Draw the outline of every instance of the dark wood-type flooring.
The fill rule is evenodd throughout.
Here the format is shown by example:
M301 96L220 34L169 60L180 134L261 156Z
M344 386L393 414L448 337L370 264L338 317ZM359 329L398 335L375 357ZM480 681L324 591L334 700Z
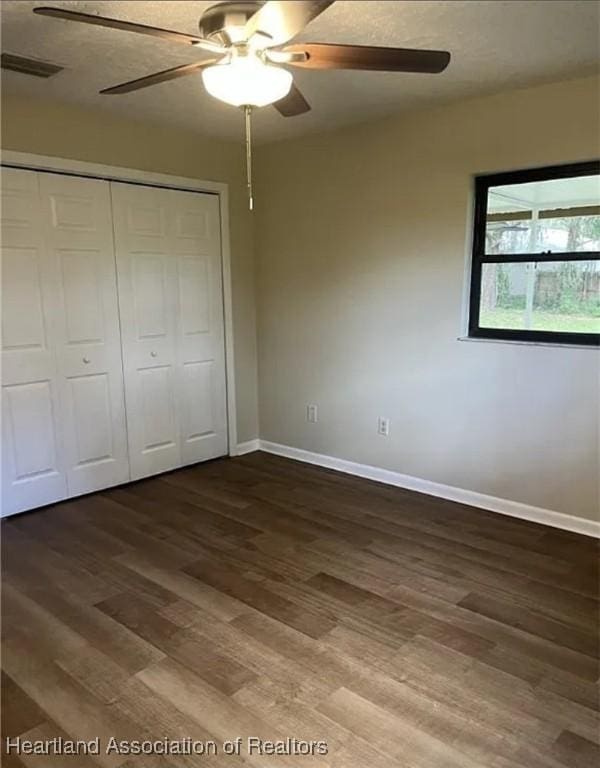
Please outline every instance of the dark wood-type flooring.
M3 584L3 735L44 740L58 735L82 739L230 739L252 735L271 740L290 737L328 741L328 755L317 757L176 757L103 755L93 757L5 756L3 766L49 768L208 766L400 768L581 768L598 766L598 549L595 540L256 452L240 458L214 461L12 518L2 524Z

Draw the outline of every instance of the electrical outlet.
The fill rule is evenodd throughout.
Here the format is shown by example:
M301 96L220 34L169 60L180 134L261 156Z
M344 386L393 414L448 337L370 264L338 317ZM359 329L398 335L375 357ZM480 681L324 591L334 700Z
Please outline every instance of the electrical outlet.
M318 406L314 404L308 404L306 407L306 418L307 422L314 423L318 422Z
M378 428L377 430L379 435L385 436L389 436L390 426L390 420L387 418L379 417L378 422Z

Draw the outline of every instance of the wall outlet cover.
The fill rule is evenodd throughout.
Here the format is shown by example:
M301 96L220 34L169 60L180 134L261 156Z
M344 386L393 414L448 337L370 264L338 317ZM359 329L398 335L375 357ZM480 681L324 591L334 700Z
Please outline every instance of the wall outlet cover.
M385 436L389 436L390 426L390 421L389 418L379 417L378 422L378 434Z

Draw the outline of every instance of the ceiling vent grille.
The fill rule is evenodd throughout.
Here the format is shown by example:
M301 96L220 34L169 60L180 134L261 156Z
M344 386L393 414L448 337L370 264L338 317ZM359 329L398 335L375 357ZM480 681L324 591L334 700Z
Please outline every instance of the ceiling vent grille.
M46 62L27 58L7 53L2 53L0 57L0 64L1 68L21 73L43 78L48 78L65 69L60 66Z

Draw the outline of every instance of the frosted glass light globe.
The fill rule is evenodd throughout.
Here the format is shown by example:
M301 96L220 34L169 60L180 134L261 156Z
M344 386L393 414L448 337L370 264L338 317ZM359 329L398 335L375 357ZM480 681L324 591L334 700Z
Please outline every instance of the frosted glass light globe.
M236 106L265 106L281 99L289 93L293 79L291 73L283 68L264 63L258 56L251 54L246 56L236 55L228 62L211 66L202 71L203 80L207 91L213 96L229 104Z

